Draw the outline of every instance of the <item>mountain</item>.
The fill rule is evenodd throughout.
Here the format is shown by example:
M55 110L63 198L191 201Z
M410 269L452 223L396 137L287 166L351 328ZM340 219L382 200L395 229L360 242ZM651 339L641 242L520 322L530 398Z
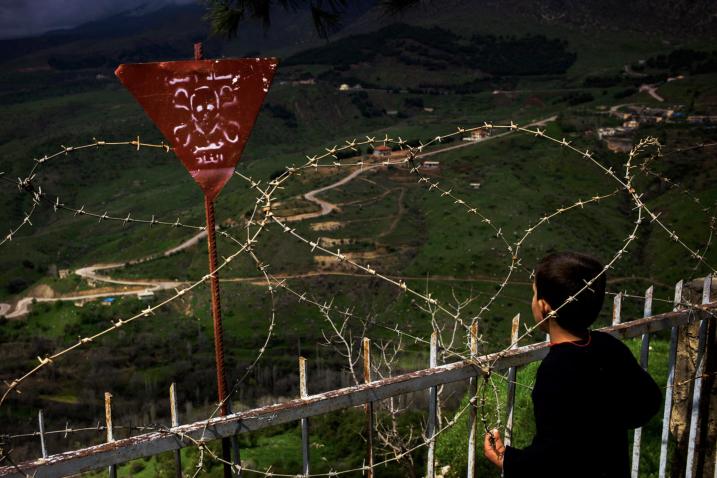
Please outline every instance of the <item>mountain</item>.
M71 29L51 31L37 37L0 40L0 64L5 64L11 68L27 70L49 67L58 70L76 70L86 68L100 68L113 69L118 63L149 61L160 59L174 60L191 56L193 42L204 41L205 54L212 57L245 55L279 51L295 51L310 46L320 45L322 41L313 30L310 14L307 10L275 10L270 27L265 28L257 22L250 21L243 24L236 39L230 40L211 34L209 26L205 19L206 7L196 4L180 5L168 4L154 9L141 8L129 10L80 25ZM358 1L342 18L342 25L348 25L373 5L373 1Z

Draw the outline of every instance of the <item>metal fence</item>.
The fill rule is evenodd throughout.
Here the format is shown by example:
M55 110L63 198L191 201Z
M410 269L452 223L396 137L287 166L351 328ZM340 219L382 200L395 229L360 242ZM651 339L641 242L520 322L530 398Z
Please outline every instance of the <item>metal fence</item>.
M477 379L490 370L508 370L506 440L508 445L519 430L513 430L516 376L520 367L542 359L548 352L547 342L518 347L488 355L477 356L477 330L474 326L470 339L471 359L438 366L436 362L438 342L434 334L430 344L430 363L428 368L373 381L370 371L370 346L367 338L363 341L364 377L365 383L314 395L307 395L305 362L300 358L300 398L277 404L183 425L179 425L174 387L170 391L172 422L170 427L114 441L111 414L111 395L105 395L107 443L47 456L43 416L39 414L39 432L31 434L39 437L43 456L32 461L0 467L0 477L32 476L37 477L64 476L108 467L110 476L116 476L116 466L131 460L174 450L178 476L182 476L179 449L295 421L301 421L303 466L300 474L286 476L310 476L308 420L312 417L343 409L360 406L365 407L367 456L363 466L352 471L373 476L375 464L373 458L373 434L375 430L374 403L398 395L428 390L428 418L424 444L427 449L427 464L425 476L434 478L436 432L439 425L437 418L437 386L467 380L469 393L476 393ZM708 457L704 435L708 413L704 412L704 379L711 376L714 371L708 369L706 357L712 340L708 338L708 327L715 324L714 315L717 303L710 300L712 277L708 276L703 280L700 304L688 304L683 298L683 281L676 284L673 312L652 315L652 286L647 290L644 299L644 317L621 323L623 294L615 294L612 326L601 329L621 339L641 337L640 364L646 368L649 360L651 334L670 329L667 382L662 423L659 476L664 477L672 473L668 468L668 446L673 438L670 431L671 415L674 409L675 370L681 331L688 327L698 327L697 346L694 355L694 371L689 383L691 390L687 413L689 426L684 475L688 478L696 477L698 462L703 477L706 469L716 469L714 449ZM476 476L476 443L479 438L477 400L470 402L469 429L466 444L468 451L468 478ZM641 428L634 432L632 459L632 477L638 477L642 439ZM517 316L513 321L512 338L517 338L519 325ZM238 460L236 452L234 470L238 473L250 471L237 465ZM339 471L324 475L339 476L347 471Z

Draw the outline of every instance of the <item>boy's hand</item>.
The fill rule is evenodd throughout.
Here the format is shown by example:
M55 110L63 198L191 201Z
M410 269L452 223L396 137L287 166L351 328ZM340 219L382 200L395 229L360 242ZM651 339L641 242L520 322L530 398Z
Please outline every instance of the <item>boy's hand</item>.
M492 463L501 469L503 465L503 459L505 451L505 447L503 443L499 432L497 429L493 429L490 433L486 433L484 441L484 456Z

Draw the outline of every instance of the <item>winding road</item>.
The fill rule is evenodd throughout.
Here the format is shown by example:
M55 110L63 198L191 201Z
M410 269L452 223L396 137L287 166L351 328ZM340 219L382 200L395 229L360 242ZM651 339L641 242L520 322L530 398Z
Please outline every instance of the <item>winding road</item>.
M136 295L142 292L154 292L163 290L174 289L184 284L183 282L146 279L119 279L98 273L122 267L126 264L133 265L174 254L197 244L206 237L206 231L201 231L177 246L168 249L160 253L122 263L102 263L79 268L74 272L87 281L102 282L126 287L131 286L134 290L125 290L105 291L92 294L90 289L86 293L57 297L42 297L28 296L21 299L14 304L0 303L0 317L18 318L28 314L33 301L40 302L73 301L119 296ZM360 167L335 183L315 189L304 194L303 198L319 206L318 211L294 215L282 218L287 222L294 222L318 218L329 214L340 206L318 197L321 193L347 184L363 173L384 166L381 164ZM449 151L472 146L505 136L516 131L511 129L503 133L490 136L480 141L468 142L436 149L417 155L416 158L428 157ZM324 275L364 276L359 274L341 272L323 271L281 276L283 278L306 278ZM447 281L473 281L494 282L495 278L483 277L458 278L449 276L434 276L428 280ZM226 278L221 281L260 283L261 277ZM556 115L526 124L525 127L542 126L556 119ZM427 280L424 277L395 276L403 280L416 279Z
M19 318L29 313L33 301L40 302L73 301L132 295L136 295L143 292L153 292L177 288L184 283L175 281L118 279L98 273L98 271L105 271L122 267L126 263L102 263L76 269L74 273L87 280L117 285L135 287L131 290L117 290L94 293L81 293L58 297L42 297L30 296L22 298L14 305L6 303L0 303L0 317L4 316L9 319ZM193 246L206 237L206 231L201 231L182 243L178 246L168 249L160 254L156 254L130 261L127 264L136 264L148 261L161 256L168 256Z
M317 197L318 194L341 186L348 183L364 172L384 166L381 164L367 166L363 166L355 170L340 180L327 186L321 187L304 194L303 198L319 206L319 211L298 214L281 218L287 222L293 222L317 218L327 215L338 208L338 205ZM469 147L502 137L516 132L510 128L507 132L493 135L479 141L463 142L459 144L436 149L416 155L416 158L424 158L454 150ZM524 127L544 126L548 123L556 120L558 115L553 115L533 122L526 125Z

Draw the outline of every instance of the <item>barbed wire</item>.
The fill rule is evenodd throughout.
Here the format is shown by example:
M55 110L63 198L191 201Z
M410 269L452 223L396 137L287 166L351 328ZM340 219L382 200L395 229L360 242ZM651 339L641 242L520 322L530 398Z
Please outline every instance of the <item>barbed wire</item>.
M247 254L261 273L264 285L270 293L271 313L266 337L255 358L236 381L226 401L232 397L240 384L255 367L265 352L276 324L276 289L283 290L299 301L313 306L333 325L330 314L382 328L417 343L428 344L427 340L416 335L359 316L348 309L341 311L330 301L322 301L288 285L286 281L269 272L270 265L262 260L255 247L260 237L272 224L314 252L326 254L369 277L373 277L426 304L429 310L439 312L467 331L473 323L477 323L501 295L511 281L516 268L531 272L521 263L520 250L535 231L559 216L625 193L633 204L637 216L631 231L599 275L588 281L582 289L552 311L498 353L497 357L508 352L510 347L531 334L545 321L555 316L560 309L572 301L626 254L630 245L635 241L644 216L649 217L651 223L657 223L669 238L689 253L690 257L714 271L705 258L714 229L715 215L711 216L709 239L704 250L691 248L644 203L634 184L635 169L650 175L649 158L639 166L634 164L637 157L649 147L657 148L656 158L660 155L660 144L653 138L642 139L627 157L624 177L620 179L613 169L600 163L589 150L581 151L564 138L560 140L550 136L538 126L533 129L512 123L508 125L485 124L474 128L461 128L413 147L400 137L395 139L385 135L383 139L369 136L361 140L354 139L329 148L319 155L307 156L304 164L288 166L280 175L264 184L236 171L236 175L244 180L257 193L251 214L245 224L246 240L240 240L225 230L219 234L238 246L217 268L216 274L241 254ZM418 183L435 192L487 226L503 245L510 258L510 263L497 289L473 316L465 316L459 300L455 306L439 300L428 291L422 292L368 264L361 264L349 255L322 245L320 240L309 239L290 226L288 218L276 215L273 210L277 193L285 188L287 182L302 172L327 168L354 168L362 172L388 166L404 167L410 173L418 177ZM424 175L416 161L431 147L453 137L479 130L506 131L498 136L518 132L549 141L575 153L595 166L617 184L617 188L607 194L597 194L585 200L579 199L574 203L544 215L525 230L518 240L511 243L495 221L438 181ZM25 218L0 244L10 240L25 225L33 226L29 219L41 203L52 205L53 209L102 220L180 227L203 231L204 227L175 222L131 218L131 213L124 217L87 211L83 204L79 209L66 205L57 197L54 201L35 184L38 167L48 161L71 152L94 147L129 145L139 150L142 146L172 150L166 144L141 143L139 137L135 141L119 142L98 141L77 147L62 147L61 151L36 160L28 176L15 182L0 176L5 181L32 195L34 203ZM136 320L148 316L210 279L212 275L205 275L154 306L148 306L145 310L126 319L120 319L110 327L88 337L80 337L77 343L58 352L38 358L39 364L22 376L6 383L7 388L0 400L0 407L9 393L34 374L57 359ZM407 153L403 157L365 163L364 159L345 161L339 160L339 154L349 151L358 153L361 146L373 146L377 143L392 144ZM488 384L495 395L499 392L491 377L497 358L490 364L475 362L485 373L485 383L482 388L481 409L485 407ZM474 358L450 345L441 349L448 356L469 360ZM332 476L366 470L364 467L310 476ZM294 474L280 474L242 468L243 471L271 476L298 476ZM198 441L202 460L207 449L214 460L223 461ZM488 413L484 409L480 415L485 429L489 431ZM441 432L456 422L455 418L437 432ZM375 466L402 458L397 455ZM349 362L354 359L349 345L347 352ZM219 403L210 416L214 416L224 403ZM407 453L429 443L425 440ZM345 332L334 328L335 333L340 336ZM432 328L437 326L432 318Z

